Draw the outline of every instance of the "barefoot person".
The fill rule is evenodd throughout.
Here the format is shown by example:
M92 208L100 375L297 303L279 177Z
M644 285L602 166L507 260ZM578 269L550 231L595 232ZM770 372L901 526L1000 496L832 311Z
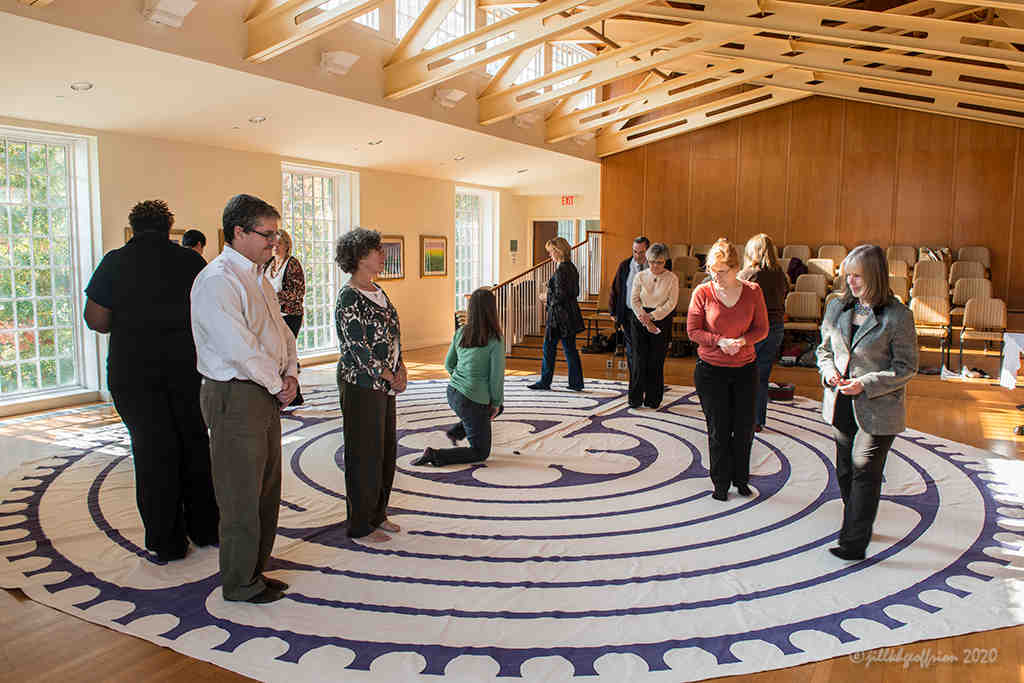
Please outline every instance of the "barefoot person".
M335 313L336 325L340 346L337 377L343 408L344 455L348 536L372 542L390 541L389 532L400 532L399 526L387 520L387 509L395 472L397 452L396 419L396 395L406 389L407 373L402 359L398 313L383 290L373 281L386 263L379 232L361 228L354 228L338 239L335 261L351 278L339 293Z
M489 288L480 288L473 293L469 300L467 322L456 331L445 361L445 366L452 378L446 392L448 403L461 421L447 433L454 447L460 439L468 438L470 446L444 449L426 448L422 456L411 464L439 466L483 461L489 456L491 448L491 422L502 408L505 364L505 350L498 318L495 295Z

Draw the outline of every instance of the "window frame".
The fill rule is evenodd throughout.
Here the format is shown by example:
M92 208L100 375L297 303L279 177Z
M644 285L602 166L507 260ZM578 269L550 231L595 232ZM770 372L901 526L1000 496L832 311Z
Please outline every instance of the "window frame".
M333 233L329 236L328 243L333 245L342 234L359 225L360 185L360 172L351 170L288 162L281 162L281 187L282 229L286 229L284 224L286 220L291 221L295 216L285 216L283 191L285 174L326 178L332 178L337 189L342 178L347 178L349 190L347 203L344 202L339 191L334 192L332 210L334 216ZM316 358L338 352L338 340L333 320L334 302L328 301L326 310L330 317L330 321L327 325L331 342L324 346L303 350L297 348L300 359ZM328 259L329 271L327 290L333 291L335 296L348 280L349 276L333 265L333 247ZM297 241L293 227L289 224L288 229L292 237L294 254ZM306 275L307 287L311 272L306 263L302 263ZM346 212L349 219L349 226L342 225L342 219ZM303 330L308 319L304 310Z
M64 403L58 399L83 397L87 401L98 392L105 377L105 358L108 343L106 337L91 333L84 323L85 285L104 255L101 217L99 213L97 139L92 136L0 125L0 137L26 143L26 154L33 143L64 147L67 152L68 229L69 239L69 291L75 362L78 372L77 382L70 385L34 389L0 396L0 415ZM14 206L10 201L2 201L3 206ZM25 192L32 192L29 185ZM16 301L12 291L12 303Z
M465 310L466 306L465 295L490 282L498 285L500 274L500 192L488 189L458 184L455 189L455 220L453 226L454 235L453 240L454 251L453 270L455 310ZM459 247L458 210L458 198L459 194L469 194L480 198L480 231L479 238L474 240L475 251L472 262L474 266L471 273L468 291L460 293L458 282Z

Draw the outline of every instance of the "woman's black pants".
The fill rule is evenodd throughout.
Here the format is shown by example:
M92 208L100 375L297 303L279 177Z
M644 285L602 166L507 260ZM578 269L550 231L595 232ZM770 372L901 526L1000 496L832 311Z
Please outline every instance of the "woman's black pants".
M758 377L756 361L740 367L717 366L698 359L695 370L695 384L707 425L710 462L710 475L716 491L723 492L728 490L731 484L746 485L749 481L750 455L754 432Z

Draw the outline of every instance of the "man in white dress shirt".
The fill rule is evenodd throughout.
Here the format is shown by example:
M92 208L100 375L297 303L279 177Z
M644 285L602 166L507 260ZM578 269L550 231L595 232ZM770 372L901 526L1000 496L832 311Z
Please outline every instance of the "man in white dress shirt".
M281 598L288 584L263 574L275 540L281 491L281 437L280 410L294 399L298 386L296 341L281 315L277 297L270 282L262 275L262 266L270 259L278 234L280 215L274 207L257 197L241 194L230 199L223 212L224 250L196 277L191 294L191 317L199 370L204 379L200 397L202 413L210 430L210 447L214 487L220 511L220 565L224 599L264 604Z

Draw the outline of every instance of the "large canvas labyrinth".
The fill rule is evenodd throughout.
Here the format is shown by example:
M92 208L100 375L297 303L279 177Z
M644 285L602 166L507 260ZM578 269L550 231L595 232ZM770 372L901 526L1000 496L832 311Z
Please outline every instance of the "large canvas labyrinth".
M184 561L162 565L143 550L126 435L119 425L60 440L44 460L23 467L0 492L0 586L19 587L39 602L257 678L293 681L489 680L506 676L531 681L601 676L618 681L682 681L784 667L866 649L1024 623L1024 474L1022 463L910 430L897 440L888 464L875 537L865 562L847 564L827 554L841 517L831 438L813 401L770 405L769 426L754 443L751 499L711 500L704 421L693 389L673 386L660 412L628 409L624 384L589 380L586 393L526 391L530 378L507 379L505 412L496 423L495 452L486 464L435 469L408 464L426 445L446 446L443 430L453 422L441 381L414 382L399 401L400 452L390 517L405 529L385 546L362 545L346 538L340 416L334 387L308 390L306 406L284 421L285 480L273 575L292 584L286 599L266 607L226 602L218 590L216 549L192 550Z

